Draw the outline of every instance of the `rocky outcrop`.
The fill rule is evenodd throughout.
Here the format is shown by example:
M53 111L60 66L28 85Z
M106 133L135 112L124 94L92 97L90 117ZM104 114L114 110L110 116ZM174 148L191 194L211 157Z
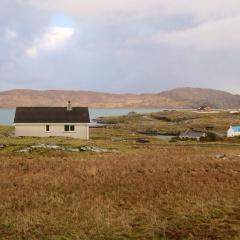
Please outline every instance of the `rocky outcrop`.
M16 152L21 153L29 153L34 150L40 149L41 150L57 150L71 152L89 152L100 153L104 153L117 152L114 150L110 149L106 149L95 146L82 146L78 147L66 146L50 144L37 144L35 145L29 146L21 149ZM0 147L1 149L1 145Z

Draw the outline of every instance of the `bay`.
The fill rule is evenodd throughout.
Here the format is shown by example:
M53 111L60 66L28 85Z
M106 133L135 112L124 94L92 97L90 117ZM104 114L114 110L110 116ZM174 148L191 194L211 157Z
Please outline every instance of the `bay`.
M150 109L146 108L140 108L136 109L132 108L124 108L106 109L108 108L96 109L90 108L89 111L91 120L98 118L98 117L115 116L125 115L132 111L141 114L153 112L158 112L163 111L163 109L153 108ZM12 125L14 120L15 110L16 109L0 109L0 125Z

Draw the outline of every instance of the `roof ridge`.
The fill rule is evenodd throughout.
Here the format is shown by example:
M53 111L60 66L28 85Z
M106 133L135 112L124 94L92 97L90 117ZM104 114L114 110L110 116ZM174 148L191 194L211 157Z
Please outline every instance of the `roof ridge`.
M90 123L89 111L88 107L75 107L70 111L65 107L17 107L16 110L15 116L14 123Z

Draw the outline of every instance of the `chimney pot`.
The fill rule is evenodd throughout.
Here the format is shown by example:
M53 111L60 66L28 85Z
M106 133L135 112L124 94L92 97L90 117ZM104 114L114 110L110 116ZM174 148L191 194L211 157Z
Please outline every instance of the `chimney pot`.
M72 110L71 101L68 101L67 108L68 111L71 111Z

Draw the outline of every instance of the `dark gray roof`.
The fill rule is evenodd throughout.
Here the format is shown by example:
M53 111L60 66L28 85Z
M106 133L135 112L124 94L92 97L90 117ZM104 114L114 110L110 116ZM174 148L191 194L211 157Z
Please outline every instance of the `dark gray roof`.
M189 131L181 132L181 133L179 137L182 138L199 138L205 136L206 133L202 132L200 132L192 130L187 130Z
M15 116L14 123L89 123L90 121L89 115L89 111L87 107L73 107L72 110L67 110L67 108L65 107L17 107L16 110Z

